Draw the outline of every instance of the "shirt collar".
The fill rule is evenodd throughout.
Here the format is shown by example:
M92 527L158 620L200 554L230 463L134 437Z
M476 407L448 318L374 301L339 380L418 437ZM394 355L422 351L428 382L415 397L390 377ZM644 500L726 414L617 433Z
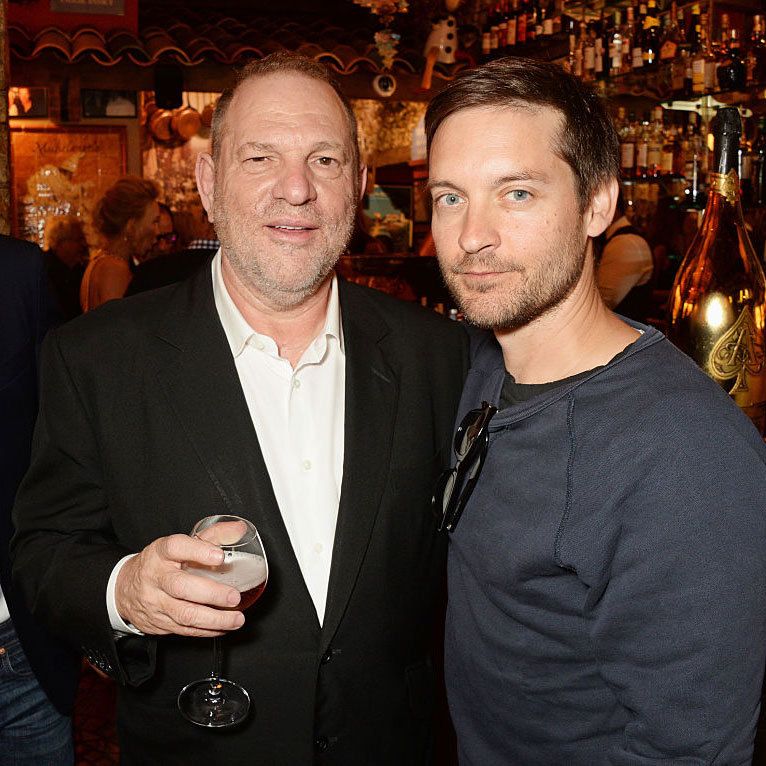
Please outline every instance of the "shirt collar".
M234 358L240 355L251 338L261 340L266 348L271 349L276 356L276 344L271 337L258 333L252 329L232 300L223 280L221 265L221 252L220 248L211 262L214 299L216 308ZM316 338L331 337L338 341L340 351L344 353L344 345L342 329L337 275L333 274L324 328Z

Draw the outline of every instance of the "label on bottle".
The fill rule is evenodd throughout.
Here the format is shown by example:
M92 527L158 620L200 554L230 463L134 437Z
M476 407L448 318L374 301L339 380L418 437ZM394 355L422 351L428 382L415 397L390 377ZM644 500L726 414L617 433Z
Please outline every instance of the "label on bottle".
M591 46L586 46L584 53L584 66L586 70L593 70L595 67L595 48Z
M543 35L553 35L553 18L546 18L543 23L543 27L542 32Z
M643 142L638 145L637 150L637 154L636 163L639 168L646 168L648 165L648 143Z
M482 35L482 54L486 56L490 53L491 42L490 41L490 33L485 31Z
M632 170L635 165L635 144L631 142L626 142L621 144L621 162L620 160L621 169L626 170Z
M699 94L704 93L705 89L705 64L704 59L700 58L692 60L692 88L694 93Z
M651 168L660 168L662 161L661 147L652 143L648 148L647 155L647 165Z
M708 91L712 91L716 90L716 86L717 80L716 76L718 65L717 61L710 60L704 61L704 79L705 89Z
M516 45L516 35L517 23L515 17L510 19L509 19L507 27L507 45L511 47Z
M661 167L661 172L664 174L672 174L673 170L673 152L669 150L662 150Z
M642 68L644 63L643 58L643 51L641 47L637 46L632 49L632 57L631 64L633 69Z
M723 196L730 205L736 205L739 199L740 191L739 179L735 170L731 169L726 175L712 172L708 174L708 191Z
M708 369L712 377L720 383L734 379L734 383L728 394L736 398L736 394L750 391L750 376L760 376L764 369L764 346L762 333L758 331L750 306L745 306L737 320L718 340L712 348L708 361Z
M669 39L668 38L662 46L660 50L660 59L664 61L667 60L671 60L675 58L676 53L678 46L676 43Z

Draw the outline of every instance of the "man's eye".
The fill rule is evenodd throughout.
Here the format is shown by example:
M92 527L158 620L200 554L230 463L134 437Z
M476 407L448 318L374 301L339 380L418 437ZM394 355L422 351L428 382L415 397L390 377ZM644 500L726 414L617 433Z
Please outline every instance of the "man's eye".
M449 207L450 206L455 206L461 202L461 198L459 195L452 193L448 193L442 195L437 198L436 202L441 205Z
M248 157L245 162L252 163L258 163L263 162L267 160L267 157L263 156L256 156L252 157Z
M331 167L337 163L337 159L330 157L320 157L316 159L318 164L324 167Z
M525 201L530 198L530 193L525 190L512 190L508 196L514 201L520 202Z

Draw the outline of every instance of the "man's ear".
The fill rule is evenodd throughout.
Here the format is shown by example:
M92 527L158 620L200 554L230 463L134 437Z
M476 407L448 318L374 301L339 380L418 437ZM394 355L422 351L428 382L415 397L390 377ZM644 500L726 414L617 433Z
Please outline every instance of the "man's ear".
M593 196L586 212L586 218L588 222L587 233L589 237L596 237L605 231L613 219L619 192L619 182L615 177L600 186Z
M202 152L198 154L195 167L195 174L197 186L201 201L210 222L214 222L214 209L213 202L214 196L215 166L213 158L210 154Z

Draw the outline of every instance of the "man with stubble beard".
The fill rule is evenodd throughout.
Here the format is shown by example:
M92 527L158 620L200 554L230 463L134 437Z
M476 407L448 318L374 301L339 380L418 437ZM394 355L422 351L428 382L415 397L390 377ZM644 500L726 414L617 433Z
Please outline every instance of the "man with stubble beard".
M751 763L766 651L766 450L757 431L724 391L654 329L615 315L604 305L596 285L592 241L612 221L618 189L618 140L603 104L587 86L552 63L506 58L460 75L430 103L426 117L434 240L443 273L468 321L492 332L476 345L460 408L457 463L437 498L449 539L448 592L445 652L447 690L462 766L631 766Z
M310 764L422 764L430 762L434 681L428 649L445 554L429 507L433 481L448 460L449 439L467 363L467 344L461 328L410 305L338 280L333 269L348 240L366 174L358 156L355 116L323 66L284 52L247 66L219 101L212 127L212 155L201 154L196 169L200 195L222 245L212 264L186 282L110 305L54 333L45 350L41 412L32 463L16 505L15 575L35 613L120 682L118 722L122 762L134 764L250 763L271 766ZM252 520L260 532L270 567L265 593L245 618L236 589L186 572L183 565L218 566L222 550L187 534L199 518L214 514L234 514ZM224 675L250 691L253 710L239 726L213 731L184 721L175 704L182 686L209 673L210 637L224 635Z

